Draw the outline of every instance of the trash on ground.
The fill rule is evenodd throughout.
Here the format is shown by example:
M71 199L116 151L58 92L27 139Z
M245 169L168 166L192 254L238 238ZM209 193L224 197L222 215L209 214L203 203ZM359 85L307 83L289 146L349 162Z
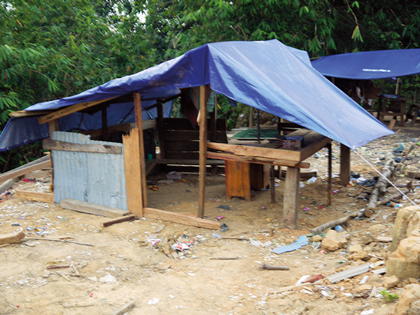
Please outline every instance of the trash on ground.
M299 236L298 240L291 244L277 247L271 251L277 254L285 253L286 252L293 251L299 249L304 246L308 244L308 240L306 236Z

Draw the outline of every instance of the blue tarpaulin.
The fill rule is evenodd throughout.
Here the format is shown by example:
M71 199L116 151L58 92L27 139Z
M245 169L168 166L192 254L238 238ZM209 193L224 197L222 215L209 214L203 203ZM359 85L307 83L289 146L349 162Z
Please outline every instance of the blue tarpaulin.
M36 104L26 109L27 111L53 109L90 101L101 100L136 92L140 92L143 100L154 99L179 95L179 89L210 84L210 88L219 94L223 94L235 101L243 103L293 122L317 132L346 145L351 148L355 148L379 137L394 133L367 112L318 72L312 68L307 53L287 46L276 40L254 42L224 42L207 44L192 50L181 56L135 74L116 79L76 95L57 100ZM0 151L12 147L11 140L12 136L8 137L6 127L0 138ZM21 120L17 118L10 122L14 124ZM28 142L36 139L26 138ZM13 145L17 145L19 141L14 141ZM8 143L2 140L8 138Z
M340 54L322 57L312 62L312 66L321 73L326 76L338 78L361 80L371 80L398 77L412 75L420 73L420 49L403 49L399 50L392 50L372 51Z

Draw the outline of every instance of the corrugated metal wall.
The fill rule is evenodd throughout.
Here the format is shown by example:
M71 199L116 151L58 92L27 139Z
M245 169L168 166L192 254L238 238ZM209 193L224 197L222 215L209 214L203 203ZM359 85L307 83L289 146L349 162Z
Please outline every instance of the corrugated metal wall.
M83 152L73 152L52 150L54 173L54 198L56 203L59 203L61 199L69 198L101 205L127 210L126 186L125 179L123 154L110 154ZM88 136L76 133L55 131L52 135L51 139L79 144L91 144L112 145L121 147L124 145L118 143L90 140Z

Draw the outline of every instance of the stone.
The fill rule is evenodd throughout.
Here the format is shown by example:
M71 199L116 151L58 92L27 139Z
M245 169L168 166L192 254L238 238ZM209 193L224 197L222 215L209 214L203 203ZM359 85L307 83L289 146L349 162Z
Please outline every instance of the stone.
M410 237L401 241L396 251L393 252L388 259L386 267L387 269L387 275L394 275L401 279L416 278L420 278L420 237Z
M372 285L370 284L362 284L364 285L359 285L356 289L356 290L354 291L359 292L370 290L372 289Z
M312 238L313 242L318 242L322 241L322 237L319 235L314 235Z
M401 293L400 297L394 308L394 312L391 314L398 315L410 315L419 314L418 310L419 310L420 289L420 285L416 284L407 285Z
M374 225L369 227L367 230L368 231L375 237L376 237L380 234L384 232L387 228L385 225L381 224L376 224Z
M366 234L361 237L359 241L361 244L366 245L367 245L375 241L375 239L371 233L370 232L366 232Z
M399 281L400 281L399 278L394 275L393 276L387 277L385 277L383 282L383 286L388 289L392 288L398 285Z
M396 250L401 240L407 237L408 233L408 227L410 220L419 209L415 206L411 206L400 209L398 212L395 220L393 232L391 250L392 252ZM410 227L411 228L410 232L415 228L412 223Z
M354 253L348 257L349 260L353 260L355 261L362 260L364 261L369 260L370 257L367 252L361 251L359 252Z
M327 234L322 241L321 245L324 250L331 251L335 251L347 245L347 241L345 237L340 233L337 232L333 230L329 230Z
M355 245L351 245L348 249L349 254L350 253L354 253L363 251L362 246L359 244L353 244Z

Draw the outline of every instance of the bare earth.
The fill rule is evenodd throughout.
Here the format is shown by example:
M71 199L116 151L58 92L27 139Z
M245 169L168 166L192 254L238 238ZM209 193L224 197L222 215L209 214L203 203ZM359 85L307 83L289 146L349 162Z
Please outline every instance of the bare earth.
M327 206L327 187L326 182L327 160L326 151L319 151L319 157L307 159L313 169L318 169L317 183L307 184L300 190L301 210L299 214L299 230L290 230L282 228L282 196L284 180L280 180L276 189L277 204L270 204L270 191L256 191L251 202L236 198L225 200L224 176L208 176L206 190L206 218L214 220L220 215L229 228L226 232L208 230L153 220L140 220L117 224L103 229L101 225L107 218L64 210L57 204L26 201L13 197L0 203L0 234L23 230L27 238L34 237L43 238L0 247L0 314L54 315L59 314L110 314L131 301L135 301L135 307L127 314L320 314L359 314L364 310L375 309L374 314L391 314L395 303L388 303L380 295L369 297L371 290L358 292L362 277L369 275L367 283L379 293L384 276L367 273L332 285L327 279L283 292L281 288L295 284L304 275L329 275L367 262L348 260L349 254L346 248L333 252L324 252L309 238L309 245L292 252L277 255L270 251L276 247L292 243L301 235L308 235L313 227L364 208L368 201L355 198L363 188L359 185L342 187L338 183L338 178L334 178L332 205ZM185 175L185 182L158 185L161 190L148 192L149 205L154 208L180 212L196 212L198 197L198 175ZM418 129L403 128L398 134L372 142L357 151L376 166L385 153L401 143L406 150L420 134ZM358 244L368 227L381 223L386 227L382 234L391 237L396 208L381 206L376 209L376 219L353 220L344 228L349 244ZM373 242L362 247L372 255L369 262L375 263L387 257L389 244ZM368 179L376 176L373 170L352 152L352 170ZM35 190L48 189L48 177L33 183L18 182L14 188L21 186ZM175 251L169 247L177 242L192 243L190 249L183 252ZM339 147L334 143L333 173L339 173ZM291 268L285 271L261 270L261 263ZM48 238L56 239L60 238L94 245L88 245L43 240ZM410 167L418 165L419 150L414 149ZM397 184L408 183L409 178L397 176ZM61 269L46 269L53 265L75 266ZM416 201L420 189L416 189L409 197ZM249 239L261 242L261 246L252 245ZM215 260L210 258L239 258L234 260ZM400 287L389 291L394 293L401 291ZM230 211L218 207L229 205ZM377 269L385 267L378 264Z

